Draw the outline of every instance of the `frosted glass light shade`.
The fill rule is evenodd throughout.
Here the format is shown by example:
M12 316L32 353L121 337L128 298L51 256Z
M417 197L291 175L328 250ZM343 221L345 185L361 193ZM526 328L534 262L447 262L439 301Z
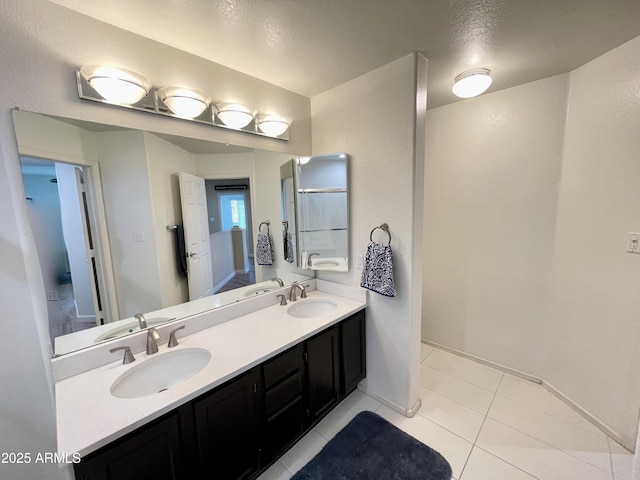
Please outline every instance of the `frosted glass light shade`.
M257 125L260 131L269 136L277 137L283 134L289 128L290 124L288 120L276 115L268 114L270 115L264 115L258 116L257 121Z
M492 79L490 75L490 70L486 69L474 69L463 73L457 76L452 90L455 95L462 98L470 98L479 95L488 89L492 82Z
M210 98L199 92L185 88L175 87L165 87L157 91L157 94L160 99L176 116L189 119L199 117L210 104Z
M80 74L95 91L107 101L115 104L130 105L137 103L148 94L151 88L151 83L141 75L129 70L113 67L94 65L89 66L85 66L80 69Z
M245 127L253 120L254 116L246 106L234 103L216 104L217 112L217 116L222 123L229 127L237 129L241 129Z

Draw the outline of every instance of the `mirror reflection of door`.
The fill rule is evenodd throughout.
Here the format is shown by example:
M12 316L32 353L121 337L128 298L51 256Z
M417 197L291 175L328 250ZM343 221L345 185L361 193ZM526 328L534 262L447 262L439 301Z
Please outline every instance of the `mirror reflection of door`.
M190 300L206 297L213 294L213 285L210 240L207 226L207 208L205 179L181 171L179 175L180 193L187 260L187 275L189 295Z
M84 181L87 167L21 156L21 167L27 202L27 210L45 283L51 336L52 340L56 337L102 324L104 320L96 271L99 267L96 257L97 252L90 222L90 197L86 193Z
M215 244L216 253L224 253L217 256L218 265L214 267L214 276L215 292L220 293L256 283L256 277L253 259L253 243L251 205L251 191L249 178L208 178L206 182L207 188L207 199L209 211L209 227L212 240Z

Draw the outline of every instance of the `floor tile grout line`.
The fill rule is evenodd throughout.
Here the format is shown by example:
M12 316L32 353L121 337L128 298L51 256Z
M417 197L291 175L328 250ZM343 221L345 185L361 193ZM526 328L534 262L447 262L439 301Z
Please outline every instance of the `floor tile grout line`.
M541 409L533 405L525 403L518 398L516 398L503 394L498 393L498 396L514 402L548 416L559 422L563 422L563 423L573 427L578 428L588 433L593 434L598 434L603 435L607 440L612 438L604 432L592 424L590 422L589 425L595 429L588 429L584 427L552 413L548 411ZM579 418L586 420L588 422L584 417L580 416ZM567 404L561 403L565 406ZM570 408L569 406L566 407Z
M611 441L610 437L607 437L607 446L609 454L609 460L611 471L611 480L615 480L615 472L613 462L613 458L611 450Z
M449 372L424 363L421 364L421 365L432 369L456 379L477 387L489 392L494 392L493 388L488 388L485 386L479 385L461 377L453 374ZM500 375L504 375L504 372L499 372L501 371L496 370Z
M485 416L487 412L482 412L475 409L464 404L459 401L433 389L423 385L420 385L420 387L444 398L477 414ZM417 414L420 414L420 410L418 410Z
M496 422L519 433L537 441L547 446L548 447L563 453L567 456L593 468L594 468L601 472L605 473L609 473L613 474L613 472L609 472L587 461L549 443L529 433L523 431L515 427L497 419L490 417L487 413L487 417Z
M503 462L520 471L536 480L540 480L540 478L528 471L523 469L516 465L510 462L483 448L478 445L474 445L474 449L476 448L497 459Z
M433 392L446 398L452 401L481 415L486 415L486 412L480 411L472 407L463 404L457 400L441 392L439 392L422 384L419 385L419 386Z

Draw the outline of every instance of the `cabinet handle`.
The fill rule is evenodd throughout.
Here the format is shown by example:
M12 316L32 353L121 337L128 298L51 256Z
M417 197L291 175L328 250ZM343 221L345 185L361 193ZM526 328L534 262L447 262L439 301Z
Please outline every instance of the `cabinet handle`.
M304 352L304 361L307 362L308 362L308 353L306 352Z
M257 385L255 381L253 384L253 392L254 394L257 393Z

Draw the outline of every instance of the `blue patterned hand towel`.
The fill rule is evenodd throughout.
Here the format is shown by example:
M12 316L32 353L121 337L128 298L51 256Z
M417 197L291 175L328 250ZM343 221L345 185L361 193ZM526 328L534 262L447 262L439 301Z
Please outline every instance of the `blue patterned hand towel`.
M257 261L258 265L273 265L273 246L270 235L268 234L259 233L258 236L256 246L256 251Z
M294 259L293 245L292 240L292 235L288 232L283 233L284 254L285 260L289 263L293 263Z
M373 242L370 242L367 248L361 280L361 286L368 289L385 296L391 297L395 297L396 293L394 282L392 251L390 245L386 245Z

